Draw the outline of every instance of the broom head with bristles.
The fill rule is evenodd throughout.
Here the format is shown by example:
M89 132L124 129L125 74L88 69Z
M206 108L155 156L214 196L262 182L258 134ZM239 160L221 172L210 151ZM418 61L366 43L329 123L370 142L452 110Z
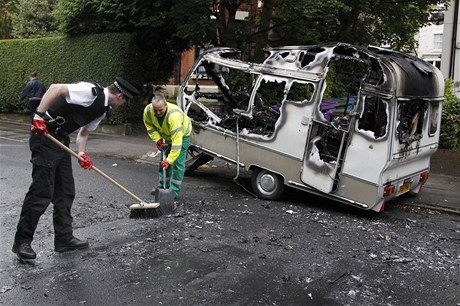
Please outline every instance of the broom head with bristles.
M156 218L161 217L164 213L162 209L161 208L160 203L148 203L143 202L139 203L133 204L129 206L130 211L130 215L129 218Z

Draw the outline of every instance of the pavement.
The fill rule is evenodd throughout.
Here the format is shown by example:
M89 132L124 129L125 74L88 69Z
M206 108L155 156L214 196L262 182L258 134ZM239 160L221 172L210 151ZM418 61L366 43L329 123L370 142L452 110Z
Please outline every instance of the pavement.
M132 160L143 163L158 163L159 157L155 156L156 148L145 132L133 135L124 135L105 133L97 131L91 134L88 142L87 153L89 156L93 155ZM423 188L422 192L415 196L404 195L393 201L399 205L404 205L446 212L460 215L460 173L458 176L446 175L442 173L430 173L429 179ZM10 119L2 115L0 122L0 139L7 139L20 142L27 143L30 126L26 120L14 118ZM76 133L72 133L71 149L75 150L75 139Z

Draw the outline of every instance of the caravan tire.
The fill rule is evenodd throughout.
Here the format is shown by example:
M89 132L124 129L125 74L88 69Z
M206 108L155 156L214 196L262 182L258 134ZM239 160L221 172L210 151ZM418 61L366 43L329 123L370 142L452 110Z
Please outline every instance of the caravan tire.
M254 193L260 198L270 200L278 200L283 193L284 189L284 185L283 178L279 175L274 173L267 170L258 168L259 169L254 170L251 177L251 182Z

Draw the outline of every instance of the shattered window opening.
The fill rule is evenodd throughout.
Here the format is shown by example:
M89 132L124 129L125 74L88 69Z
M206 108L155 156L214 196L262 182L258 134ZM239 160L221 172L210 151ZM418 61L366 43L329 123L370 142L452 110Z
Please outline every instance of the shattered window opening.
M337 57L333 57L329 63L325 84L327 85L323 95L323 99L319 107L325 121L330 123L339 117L346 117L355 107L362 81L365 79L368 73L368 67L365 62L353 58Z
M315 48L304 52L301 52L299 59L302 68L306 68L310 63L314 61L317 54L325 51L325 49L323 48Z
M430 103L430 109L429 136L434 136L438 129L439 109L439 101L435 101Z
M257 134L269 137L275 133L276 124L280 116L281 107L283 102L301 103L305 101L311 101L315 88L313 84L305 81L295 80L289 81L285 78L266 76L258 82L259 75L209 62L204 60L197 68L204 67L210 80L195 79L193 83L190 78L185 91L189 116L196 121L205 124L211 124L235 132L237 119L240 132ZM253 87L257 84L257 88Z
M339 150L344 131L332 128L323 124L317 124L312 126L312 135L317 135L316 139L320 140L314 143L317 148L321 160L328 163L337 161L337 159L340 153ZM342 161L340 159L339 163Z
M365 96L364 99L364 108L362 112L360 119L359 117L358 129L373 132L375 139L377 139L385 135L387 131L388 120L387 109L388 103L383 101L379 98L374 96Z
M420 140L423 136L423 124L427 109L427 102L422 100L409 100L407 101L399 101L398 105L398 109L399 123L397 127L398 137L399 142L402 144L408 145L413 142Z
M254 76L239 70L204 61L203 64L208 75L210 75L212 80L222 94L222 99L224 103L224 107L228 113L234 109L239 109L246 110L249 102L249 94L254 81Z
M376 59L372 58L370 60L369 71L368 75L365 81L370 85L379 86L383 85L384 81L384 77L383 72L380 65Z
M293 81L291 85L287 94L286 101L296 102L311 101L315 87L312 83L302 83L295 81Z
M259 86L257 90L257 95L260 99L260 103L265 106L271 107L274 106L280 106L284 98L284 91L286 87L286 81L279 81L275 79L274 80L270 79L262 79ZM259 104L257 100L255 104Z
M188 99L190 117L196 121L207 124L211 124L236 132L236 121L237 119L240 130L246 129L248 132L266 135L271 135L274 131L276 122L279 116L279 112L273 108L268 106L279 98L278 104L281 104L285 85L283 85L281 90L262 91L254 97L255 101L251 104L251 93L258 76L257 74L252 74L236 69L227 67L217 64L204 61L199 67L205 67L206 73L210 76L211 80L204 85L198 85L193 88L192 84L188 83L186 95L194 93L193 97L197 100ZM215 116L219 120L210 120L210 116ZM245 116L244 112L252 111L249 116ZM199 104L203 105L206 109L205 111ZM236 109L243 112L235 113Z

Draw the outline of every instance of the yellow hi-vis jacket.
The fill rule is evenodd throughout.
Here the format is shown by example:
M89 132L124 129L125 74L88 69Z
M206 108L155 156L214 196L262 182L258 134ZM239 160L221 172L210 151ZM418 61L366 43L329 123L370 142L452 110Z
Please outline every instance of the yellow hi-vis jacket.
M167 110L163 118L162 126L160 126L158 119L155 115L152 104L150 103L145 107L143 115L143 120L149 136L155 143L160 139L163 138L165 143L171 145L171 150L167 158L168 164L173 164L179 156L182 145L182 137L191 135L192 129L190 118L176 105L167 102Z

